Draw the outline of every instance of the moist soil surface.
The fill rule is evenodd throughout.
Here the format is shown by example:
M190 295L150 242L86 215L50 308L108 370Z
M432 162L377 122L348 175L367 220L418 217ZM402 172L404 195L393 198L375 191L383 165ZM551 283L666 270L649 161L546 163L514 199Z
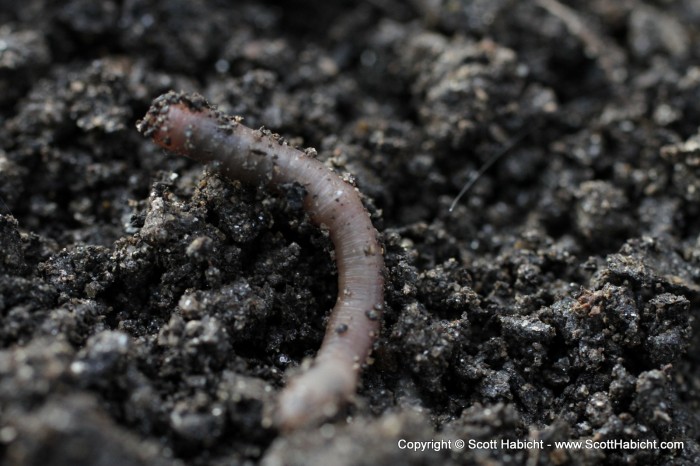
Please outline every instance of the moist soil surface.
M3 0L0 15L0 462L7 465L468 464L558 465L619 464L693 464L700 454L698 306L700 302L700 4L694 0L471 0L271 1ZM359 188L385 248L386 282L382 329L356 395L344 410L320 426L282 434L269 421L279 389L315 355L337 294L336 268L328 232L311 224L302 207L304 188L293 184L272 192L222 179L215 170L160 150L134 129L153 98L171 89L200 93L224 112L242 116L247 126L271 128L297 147L315 147L318 159ZM451 212L450 205L462 186L500 154Z

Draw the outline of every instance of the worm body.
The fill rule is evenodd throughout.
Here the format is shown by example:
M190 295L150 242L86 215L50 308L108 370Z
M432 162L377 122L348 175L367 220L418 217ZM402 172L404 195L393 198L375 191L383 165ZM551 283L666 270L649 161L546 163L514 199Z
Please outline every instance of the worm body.
M293 182L301 184L305 189L304 207L313 222L328 229L335 251L338 273L338 299L332 311L322 345L310 369L290 381L280 395L274 420L280 429L288 430L316 423L336 413L341 405L355 393L361 366L368 356L379 329L383 298L383 255L376 231L356 189L336 175L319 161L284 143L277 137L242 125L240 119L227 116L215 110L200 95L169 92L155 99L146 116L136 125L140 132L165 149L201 162L216 162L225 177L253 184L272 186Z

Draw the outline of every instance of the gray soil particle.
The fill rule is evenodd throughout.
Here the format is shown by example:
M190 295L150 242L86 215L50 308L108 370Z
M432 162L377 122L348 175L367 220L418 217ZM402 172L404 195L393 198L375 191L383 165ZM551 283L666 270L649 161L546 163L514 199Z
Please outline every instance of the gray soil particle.
M140 440L137 436L118 426L100 407L96 399L84 394L78 394L50 400L42 408L31 414L17 419L4 428L6 435L14 438L6 452L6 460L11 464L54 466L69 464L78 466L87 465L107 466L117 464L127 466L156 465L172 464L163 457L163 451L156 442Z
M265 466L319 464L351 465L370 464L377 461L387 464L405 463L407 457L405 447L401 449L396 439L403 439L407 442L432 438L431 429L424 414L408 411L401 414L388 414L377 420L371 421L360 420L351 425L338 428L330 425L324 428L316 436L292 435L286 438L280 438L273 443L262 462ZM450 450L444 448L440 451L429 449L412 454L408 464L455 464L450 458ZM367 451L371 451L372 459L367 457Z
M0 248L1 252L0 261L0 272L17 274L22 271L21 269L24 264L24 257L20 234L18 230L18 223L16 219L7 215L0 215Z
M31 82L38 78L48 67L51 60L51 53L46 37L39 29L23 28L17 27L11 24L2 24L0 28L0 104L7 104L22 96L29 86Z
M600 181L588 181L581 184L575 193L576 200L575 209L575 219L576 231L588 241L595 242L603 246L608 242L615 242L615 237L627 237L627 232L633 228L633 220L630 215L628 201L623 191L614 187L612 184Z
M698 306L700 302L700 106L699 48L700 10L696 2L541 0L532 1L374 0L370 2L174 1L9 1L0 10L0 464L22 465L441 464L585 465L602 464L694 464L700 455ZM310 153L358 187L384 242L386 269L382 329L370 360L363 361L362 386L349 407L323 426L282 435L270 423L279 389L315 355L338 292L333 249L327 233L313 226L303 212L304 188L290 184L274 194L222 180L215 166L204 169L183 158L165 157L133 128L153 98L169 89L199 92L252 127L266 126ZM500 440L683 441L683 449L500 448ZM401 441L497 441L482 448L401 448ZM505 153L474 185L450 214L452 198L492 155Z
M671 163L673 170L672 179L674 188L686 201L697 203L700 199L700 165L700 135L696 134L683 143L666 146L661 149L661 154L663 158Z
M125 364L125 359L129 352L130 346L130 339L128 335L124 333L116 331L104 331L93 336L88 339L84 348L78 352L74 361L71 365L71 372L83 379L86 383L91 384L98 383L108 377L113 373L121 373Z
M70 385L70 377L69 370L71 361L75 354L75 350L68 343L52 338L41 337L35 339L27 345L11 349L5 349L0 354L0 372L2 376L0 386L0 394L9 408L16 409L27 409L39 404L47 397L55 393L64 393Z

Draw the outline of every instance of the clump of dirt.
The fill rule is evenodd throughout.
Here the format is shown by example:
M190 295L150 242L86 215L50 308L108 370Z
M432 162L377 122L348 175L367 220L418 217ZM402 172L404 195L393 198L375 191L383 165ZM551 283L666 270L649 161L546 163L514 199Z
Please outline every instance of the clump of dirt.
M700 301L699 67L700 7L694 2L539 0L413 0L253 2L183 1L26 1L0 6L0 425L0 457L9 465L171 464L194 465L255 464L682 464L700 456L697 308ZM320 161L357 183L386 247L386 303L382 330L356 398L341 415L319 427L283 435L267 422L279 388L320 347L326 317L338 294L330 239L303 212L304 189L293 184L273 194L221 179L215 170L161 152L133 128L155 97L171 89L201 93L225 112L242 115L249 126L268 126L295 145L316 147ZM448 208L459 189L497 154L502 154L451 213Z

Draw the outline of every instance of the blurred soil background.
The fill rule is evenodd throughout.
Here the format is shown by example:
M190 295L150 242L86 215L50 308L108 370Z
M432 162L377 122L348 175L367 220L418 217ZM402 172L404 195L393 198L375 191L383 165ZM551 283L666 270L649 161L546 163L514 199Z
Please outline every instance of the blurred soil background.
M0 464L45 466L106 465L371 464L510 464L514 465L691 464L699 457L700 344L697 318L700 290L700 4L695 0L368 0L364 1L82 0L1 0L0 17ZM319 159L358 185L384 242L387 266L384 326L357 397L343 414L322 427L281 436L267 420L286 376L317 351L338 289L328 234L311 225L300 206L304 193L298 185L271 194L220 179L215 171L160 151L133 128L153 98L170 89L199 92L226 112L242 115L250 127L267 126L301 147L316 147ZM577 440L680 441L684 448L629 449L519 448L407 451L399 441ZM451 213L447 210L456 194L494 154L507 151L479 180Z

